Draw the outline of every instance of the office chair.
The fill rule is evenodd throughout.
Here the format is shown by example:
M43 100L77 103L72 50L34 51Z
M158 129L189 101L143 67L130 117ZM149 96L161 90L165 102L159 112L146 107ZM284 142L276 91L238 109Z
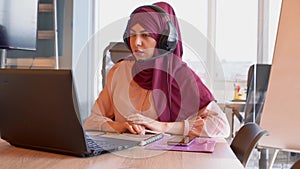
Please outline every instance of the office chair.
M248 123L247 123L241 127L232 141L230 145L231 148L244 167L246 167L248 161L251 154L253 150L256 146L261 137L268 134L268 132L267 131L260 128L258 124L250 122Z
M300 169L300 159L299 159L292 165L291 169Z
M101 72L102 76L102 87L104 88L106 81L106 76L111 67L121 59L131 54L131 52L126 46L124 42L110 42L108 46L104 49L103 54L103 59Z
M250 84L248 84L247 93L247 100L245 106L244 113L245 111L245 116L244 123L250 122L254 122L258 124L260 124L261 115L266 96L266 94L268 87L269 78L271 67L271 65L267 64L255 64L257 65L253 65L249 68L249 74L248 78L250 77L249 82L250 80ZM255 67L256 66L256 81L254 78L254 71ZM256 86L254 86L255 81L256 82Z
M260 124L261 115L263 107L268 86L269 77L271 68L271 65L267 64L254 64L252 65L251 65L248 71L247 88L247 96L245 105L243 109L243 111L239 112L235 112L231 115L238 117L237 118L241 124L249 122L254 122L258 124ZM256 71L256 75L254 76L254 71ZM244 112L244 116L240 113ZM256 76L256 80L254 77ZM254 83L256 83L255 87Z

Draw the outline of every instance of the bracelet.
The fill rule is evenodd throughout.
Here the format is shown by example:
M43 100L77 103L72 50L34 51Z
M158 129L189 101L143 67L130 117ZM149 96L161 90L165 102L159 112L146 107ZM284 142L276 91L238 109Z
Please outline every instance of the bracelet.
M186 136L188 135L189 131L189 124L188 120L184 120L184 130L183 135Z

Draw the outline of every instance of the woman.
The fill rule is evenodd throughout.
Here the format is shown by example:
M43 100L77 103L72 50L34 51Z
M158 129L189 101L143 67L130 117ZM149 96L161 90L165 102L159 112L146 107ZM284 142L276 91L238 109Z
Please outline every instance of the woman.
M184 135L216 137L227 137L229 134L229 125L225 115L217 105L214 98L211 93L196 74L181 60L183 52L181 37L178 22L173 9L170 5L164 2L160 2L147 6L142 6L134 10L130 17L127 27L124 34L124 42L132 52L132 56L126 58L114 65L107 75L107 81L106 85L93 106L91 114L85 122L85 129L101 130L108 131L115 131L120 133L127 132L138 134L144 134L146 129L161 132Z

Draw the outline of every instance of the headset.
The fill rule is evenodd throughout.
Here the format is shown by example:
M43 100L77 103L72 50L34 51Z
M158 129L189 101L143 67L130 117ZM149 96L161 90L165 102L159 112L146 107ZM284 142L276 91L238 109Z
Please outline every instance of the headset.
M176 28L172 22L171 21L168 15L163 9L158 6L152 5L146 5L141 7L148 7L161 14L162 17L167 21L168 29L163 30L159 39L157 43L158 49L158 51L160 55L151 57L152 58L142 60L138 60L138 62L143 62L157 59L158 58L165 56L173 52L175 49L178 42L178 34ZM125 44L130 50L129 39L129 35L127 34L128 30L128 23L123 37L123 39ZM130 19L128 22L129 23Z

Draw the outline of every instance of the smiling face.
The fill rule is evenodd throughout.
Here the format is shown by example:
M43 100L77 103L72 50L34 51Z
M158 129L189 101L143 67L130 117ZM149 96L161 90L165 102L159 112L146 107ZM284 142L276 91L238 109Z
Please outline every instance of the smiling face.
M138 60L142 60L151 58L154 54L156 48L156 44L157 44L156 40L150 36L150 33L145 30L141 25L138 23L131 27L129 34L130 32L129 42L130 40L130 47L133 54L137 61Z

